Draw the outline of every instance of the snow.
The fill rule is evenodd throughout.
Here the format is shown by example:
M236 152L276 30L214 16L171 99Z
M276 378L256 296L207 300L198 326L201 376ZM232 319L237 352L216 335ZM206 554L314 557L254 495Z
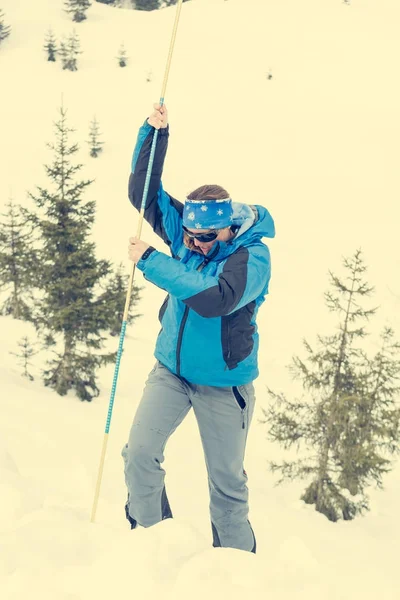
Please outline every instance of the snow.
M302 483L276 486L266 461L283 457L281 449L267 441L261 411L267 402L266 387L289 394L296 389L286 368L293 354L302 353L301 339L331 332L334 323L323 303L329 269L340 273L341 259L361 247L376 294L371 304L381 306L370 327L375 335L386 322L400 332L400 282L398 138L400 133L398 72L400 7L397 0L353 0L349 6L339 0L227 0L195 0L184 4L166 95L171 124L170 146L163 177L165 188L178 198L207 181L225 186L235 200L266 205L276 220L277 238L270 242L273 270L270 294L259 315L261 375L256 382L257 408L248 441L246 460L250 493L250 518L257 537L258 554L211 547L206 473L199 435L193 415L189 415L166 447L167 489L174 517L149 529L130 530L124 516L125 489L121 454L147 373L153 365L153 348L158 329L157 312L165 293L146 284L139 272L138 283L145 286L139 310L144 316L127 330L96 522L89 523L114 367L110 365L100 371L101 395L91 403L82 403L72 394L62 398L41 384L40 373L46 359L42 352L32 359L34 382L24 379L12 353L24 334L34 341L34 330L27 324L0 317L0 388L2 415L0 422L0 595L3 600L85 600L120 597L183 599L205 597L349 600L397 600L399 591L398 560L400 482L398 465L384 480L384 491L370 490L371 512L350 523L331 523L301 501ZM0 47L1 112L0 117L1 145L0 211L9 198L30 207L27 192L46 182L44 168L61 100L68 111L68 125L75 128L74 140L81 145L82 176L96 179L84 198L98 201L94 235L98 255L127 264L127 238L136 232L138 219L126 198L127 179L136 132L160 94L176 8L149 13L114 8L94 2L84 23L74 25L62 9L62 0L2 0L2 7L13 32ZM77 30L82 50L77 73L61 71L60 63L47 63L42 47L50 25L58 39ZM96 114L105 145L100 158L90 159L87 146L89 123ZM118 68L116 57L122 41L130 58L127 69ZM145 224L141 237L162 250L162 245ZM370 348L376 348L376 338L371 335Z

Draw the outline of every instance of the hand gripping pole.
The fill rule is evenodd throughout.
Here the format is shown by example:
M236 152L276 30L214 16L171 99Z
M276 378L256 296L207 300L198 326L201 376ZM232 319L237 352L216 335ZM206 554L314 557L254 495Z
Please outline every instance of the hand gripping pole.
M132 262L123 318L112 386L104 436L99 468L91 516L91 523L95 521L104 465L114 402L125 335L131 298L135 269L135 264ZM149 187L158 136L157 128L154 133L144 187L138 225L137 236L140 240L145 209ZM174 25L169 50L160 100L160 106L164 104L165 95L172 58L183 0L178 0Z

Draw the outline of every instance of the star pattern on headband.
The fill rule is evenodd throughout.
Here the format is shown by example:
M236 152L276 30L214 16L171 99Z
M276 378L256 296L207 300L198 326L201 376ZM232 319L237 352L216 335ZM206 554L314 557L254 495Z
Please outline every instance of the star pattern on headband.
M229 227L234 220L231 203L230 199L213 200L213 201L192 200L186 199L187 200L183 217L183 221L188 227L192 227L198 230L202 229L207 230L218 230L222 227Z

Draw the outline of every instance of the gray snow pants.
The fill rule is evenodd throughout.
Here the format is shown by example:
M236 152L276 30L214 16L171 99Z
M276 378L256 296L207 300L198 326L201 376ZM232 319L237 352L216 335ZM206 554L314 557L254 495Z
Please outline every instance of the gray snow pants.
M175 375L157 361L147 379L142 399L135 415L128 442L123 449L125 479L128 490L128 498L125 508L126 516L134 529L138 524L148 528L164 519L172 517L164 482L165 472L161 465L163 461L166 442L193 406L203 446L207 468L210 498L210 513L214 547L228 547L256 552L256 540L248 518L248 500L247 475L243 466L247 435L255 405L254 387L252 383L235 387L218 387L194 385Z

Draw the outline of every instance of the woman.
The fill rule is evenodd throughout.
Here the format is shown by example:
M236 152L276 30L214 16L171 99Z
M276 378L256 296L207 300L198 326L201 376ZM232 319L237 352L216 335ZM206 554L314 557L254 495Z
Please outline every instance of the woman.
M258 375L257 357L258 341L256 322L257 312L267 293L270 276L270 254L261 237L274 237L274 223L268 211L262 206L233 203L226 190L216 185L203 186L190 193L183 204L164 191L161 180L169 133L167 108L156 104L152 114L140 129L133 157L129 186L129 199L136 209L140 210L154 129L159 131L144 217L169 248L171 256L158 251L138 238L130 238L128 254L147 280L168 292L159 314L161 328L155 348L156 363L147 380L142 398L134 418L128 442L123 449L128 496L126 515L133 529L139 524L147 527L172 516L164 483L165 472L161 467L166 442L192 407L198 424L207 466L210 497L210 513L214 547L229 547L256 552L256 541L249 519L247 476L243 464L247 436L253 413L255 400L253 382Z

